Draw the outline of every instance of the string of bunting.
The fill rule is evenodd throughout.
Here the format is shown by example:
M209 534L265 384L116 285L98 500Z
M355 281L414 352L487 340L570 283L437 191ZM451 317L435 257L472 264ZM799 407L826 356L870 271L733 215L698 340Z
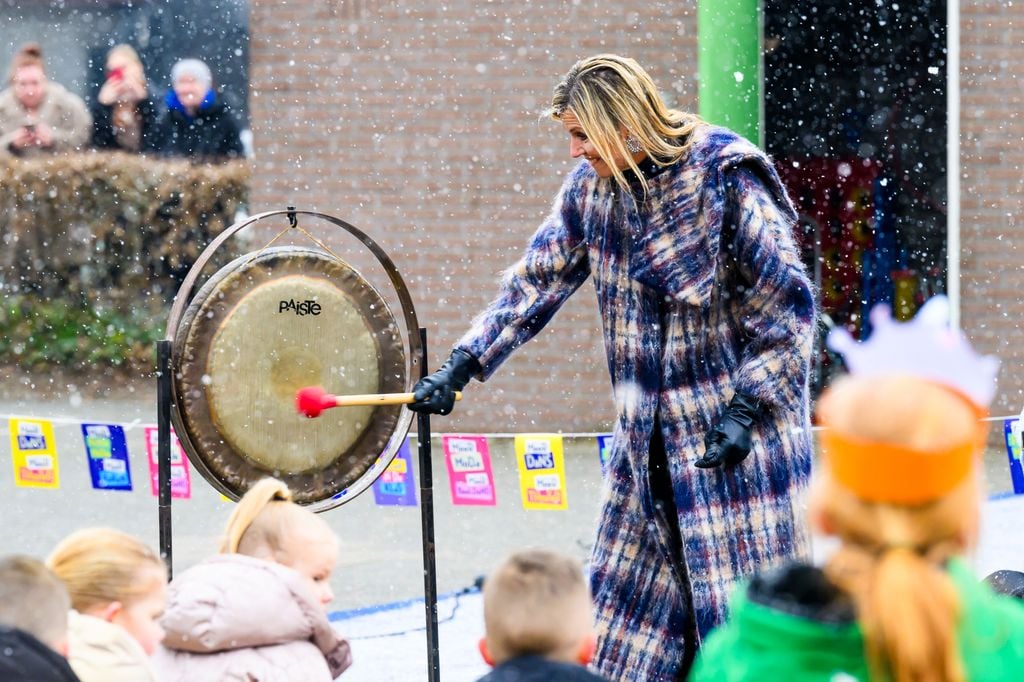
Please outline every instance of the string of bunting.
M498 502L489 445L491 439L513 438L522 506L528 510L566 510L568 505L563 439L585 437L596 439L598 460L603 468L610 455L611 433L563 434L510 434L440 434L452 505L459 506L496 506ZM142 426L151 495L158 496L157 429L155 425L138 423L105 423L64 418L46 419L1 414L8 422L15 487L54 489L60 488L59 459L53 424L79 424L93 489L131 492L133 486L126 432ZM373 485L375 503L382 506L414 506L418 504L413 462L408 437L393 460ZM1022 463L1022 432L1024 424L1019 417L997 417L988 421L1002 421L1014 494L1024 494L1024 467ZM189 500L192 493L190 468L182 446L172 431L171 470L172 497Z

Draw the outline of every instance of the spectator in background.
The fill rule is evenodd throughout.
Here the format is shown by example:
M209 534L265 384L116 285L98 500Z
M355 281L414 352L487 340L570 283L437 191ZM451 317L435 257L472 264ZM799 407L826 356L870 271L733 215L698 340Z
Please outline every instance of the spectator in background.
M12 556L0 560L0 680L7 682L77 682L78 679L64 658L68 651L68 613L70 599L62 583L39 561L25 556Z
M106 78L91 109L93 121L92 146L101 149L134 152L158 151L157 129L158 111L155 103L149 94L143 66L137 52L128 44L120 44L111 49L107 56L105 68Z
M195 160L209 160L242 157L243 150L238 127L233 116L223 102L218 99L210 69L203 61L196 59L183 59L175 64L172 70L172 88L166 95L166 109L160 120L161 151L168 156L186 157Z
M73 533L59 543L47 561L50 568L65 585L71 598L72 611L69 618L70 663L82 682L151 682L156 679L148 660L164 635L158 621L164 610L167 578L164 564L156 553L143 542L121 531L107 528L88 528Z
M91 128L91 117L83 100L56 83L48 80L42 56L42 48L36 43L26 43L14 56L9 75L10 87L0 93L0 155L12 155L22 157L79 150L88 142Z

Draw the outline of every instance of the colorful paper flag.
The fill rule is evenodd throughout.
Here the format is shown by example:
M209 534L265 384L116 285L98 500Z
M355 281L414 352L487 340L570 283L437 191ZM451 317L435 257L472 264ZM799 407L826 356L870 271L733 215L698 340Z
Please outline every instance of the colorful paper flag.
M408 437L401 446L394 458L381 475L376 480L373 485L374 498L377 505L386 506L417 506L416 486L412 459L410 452Z
M10 418L9 427L15 485L19 487L59 489L59 470L56 446L51 422L47 420Z
M172 429L171 434L170 470L172 498L187 499L191 497L190 475L186 456L180 443ZM144 432L149 469L152 495L159 496L158 427L149 426L144 428Z
M1010 475L1013 486L1014 494L1024 494L1024 466L1022 466L1022 446L1021 427L1024 426L1018 418L1004 420L1004 434L1009 462Z
M568 508L565 481L563 446L562 436L555 434L529 434L515 436L515 447L522 499L524 507L529 510L564 510Z
M447 435L442 437L442 443L448 475L453 505L496 506L496 492L487 438L482 435Z
M597 440L599 451L599 457L602 473L605 469L609 458L611 454L611 450L613 439L613 434L600 434L597 436Z
M93 489L132 491L132 486L128 450L123 428L117 425L107 424L83 423L81 426Z

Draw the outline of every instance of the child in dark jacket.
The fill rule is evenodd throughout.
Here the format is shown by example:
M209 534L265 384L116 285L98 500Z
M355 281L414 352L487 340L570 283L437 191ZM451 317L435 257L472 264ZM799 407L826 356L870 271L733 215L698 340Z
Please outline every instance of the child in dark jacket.
M0 560L0 679L4 682L78 682L78 678L65 659L68 653L68 611L71 601L62 582L38 560L24 556L10 556Z
M485 636L480 642L480 650L486 662L495 668L478 682L596 682L604 679L586 670L594 652L593 607L580 564L571 558L547 550L528 550L515 553L498 567L485 582L484 595Z
M212 72L205 63L197 59L184 59L175 64L172 70L172 87L166 95L166 110L158 122L158 147L160 152L168 156L183 157L199 161L243 157L243 148L237 124L231 112L219 98L213 86Z

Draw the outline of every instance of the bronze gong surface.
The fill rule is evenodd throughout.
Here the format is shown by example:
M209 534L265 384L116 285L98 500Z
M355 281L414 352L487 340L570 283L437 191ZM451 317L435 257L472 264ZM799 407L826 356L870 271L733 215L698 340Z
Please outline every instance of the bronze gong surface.
M295 412L294 393L303 386L318 385L335 395L405 391L406 365L400 331L389 308L376 290L351 266L323 251L300 247L277 247L240 257L213 275L189 303L176 332L172 359L174 404L172 419L182 445L200 473L223 492L237 498L262 477L272 475L288 483L299 503L310 504L333 497L363 476L383 452L405 406L336 407L311 420Z

